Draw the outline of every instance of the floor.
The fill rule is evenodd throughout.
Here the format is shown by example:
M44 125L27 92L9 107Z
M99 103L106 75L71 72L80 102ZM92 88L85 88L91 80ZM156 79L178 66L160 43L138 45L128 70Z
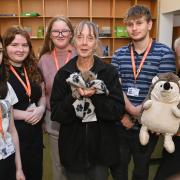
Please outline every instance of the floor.
M44 163L43 163L44 165L43 180L52 180L52 172L51 165L50 150L49 148L48 137L46 133L44 136L44 147L45 145L44 152ZM157 158L159 158L161 153L162 145L162 139L160 139L156 148L152 156L153 160L155 157L155 160L151 161L150 170L149 179L147 180L153 180L154 176L158 166L158 163ZM133 165L132 161L129 166L129 180L131 179L132 170L133 166ZM109 177L109 180L112 180L112 177Z

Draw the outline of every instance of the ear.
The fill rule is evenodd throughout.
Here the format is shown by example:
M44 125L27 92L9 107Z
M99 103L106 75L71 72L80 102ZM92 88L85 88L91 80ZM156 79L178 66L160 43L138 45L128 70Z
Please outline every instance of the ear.
M155 76L152 80L152 84L154 84L159 80L158 76Z
M148 30L150 31L152 29L152 25L153 23L151 19L148 23Z

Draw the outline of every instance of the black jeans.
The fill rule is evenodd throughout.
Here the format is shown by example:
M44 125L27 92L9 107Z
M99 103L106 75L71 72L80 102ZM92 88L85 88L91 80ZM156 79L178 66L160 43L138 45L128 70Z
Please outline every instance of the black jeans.
M175 176L174 178L170 176L172 176L179 175L179 177L176 179L180 179L180 141L180 136L175 136L174 135L173 140L175 144L175 152L173 153L168 153L164 148L163 151L162 159L160 165L160 166L155 177L155 180L162 180L171 179L175 180Z
M150 134L150 138L149 142L146 146L142 146L139 141L139 129L137 130L127 130L123 127L118 125L117 129L119 138L119 148L121 156L120 162L118 165L110 167L110 170L114 180L128 180L128 165L131 159L131 155L133 157L134 165L133 175L132 179L135 180L146 180L148 179L149 171L149 163L151 155L157 143L158 137L158 136Z
M11 155L5 159L1 159L0 162L0 180L16 180L16 174L15 159L15 153Z
M65 167L65 174L67 178L67 180L108 180L108 175L109 175L108 171L108 167L103 166L99 165L95 165L97 166L93 166L87 169L86 171L82 172L72 172L68 170Z

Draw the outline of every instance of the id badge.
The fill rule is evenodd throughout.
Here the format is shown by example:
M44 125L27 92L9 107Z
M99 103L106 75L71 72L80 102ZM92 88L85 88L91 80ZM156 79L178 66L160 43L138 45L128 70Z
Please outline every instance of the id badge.
M35 103L31 103L31 105L30 103L27 109L27 110L30 109L37 107L36 106L36 104Z
M140 89L133 87L129 87L127 93L128 96L132 96L137 97L139 96Z

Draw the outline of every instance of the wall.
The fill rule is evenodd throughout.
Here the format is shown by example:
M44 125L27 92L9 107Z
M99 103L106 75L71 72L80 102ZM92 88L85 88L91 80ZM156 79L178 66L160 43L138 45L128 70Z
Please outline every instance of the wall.
M172 42L173 26L180 26L180 19L179 21L180 13L180 1L178 0L160 0L159 17L159 23L158 36L158 40L163 43L169 46L170 47L172 46Z
M166 13L174 11L180 10L180 1L178 0L160 0L160 5L161 3L160 8L162 13Z

